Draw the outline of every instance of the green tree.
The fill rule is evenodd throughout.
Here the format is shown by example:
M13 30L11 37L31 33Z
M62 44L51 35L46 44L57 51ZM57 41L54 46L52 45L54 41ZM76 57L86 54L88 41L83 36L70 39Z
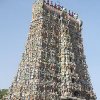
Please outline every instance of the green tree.
M4 96L6 96L8 92L8 89L4 89L0 90L0 99L2 100Z

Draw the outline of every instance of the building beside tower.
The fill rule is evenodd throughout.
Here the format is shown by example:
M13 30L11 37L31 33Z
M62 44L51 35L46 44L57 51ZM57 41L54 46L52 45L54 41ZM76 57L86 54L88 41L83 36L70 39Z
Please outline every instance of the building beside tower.
M33 4L32 11L32 21L31 23L27 41L24 53L23 53L21 62L20 62L17 74L9 90L9 95L7 100L96 100L96 97L93 91L93 89L88 72L87 68L86 59L84 54L83 45L83 41L81 33L82 27L82 21L78 19L78 14L68 11L64 8L59 5L55 4L54 5L52 1L46 0L48 1L42 0L38 0Z

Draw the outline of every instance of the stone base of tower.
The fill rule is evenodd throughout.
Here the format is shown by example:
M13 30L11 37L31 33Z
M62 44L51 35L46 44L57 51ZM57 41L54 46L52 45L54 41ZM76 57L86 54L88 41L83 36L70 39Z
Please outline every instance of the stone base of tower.
M87 99L83 99L75 97L69 97L71 96L63 97L62 95L61 100L85 100Z

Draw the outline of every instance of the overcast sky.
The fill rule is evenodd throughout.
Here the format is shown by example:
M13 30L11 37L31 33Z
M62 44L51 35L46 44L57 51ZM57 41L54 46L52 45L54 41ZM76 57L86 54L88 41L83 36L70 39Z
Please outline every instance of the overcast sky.
M33 0L0 0L0 88L8 88L11 84L17 72L18 66L20 62L22 54L25 48L25 43L27 38L27 34L29 31L29 27L31 19L32 13L32 3L35 1ZM94 89L95 93L96 92L98 99L96 100L100 100L100 57L100 0L57 0L53 0L55 3L55 1L59 3L66 8L78 13L80 17L83 21L84 22L83 27L83 31L82 33L84 41L84 46L86 58L87 63L89 68L88 69Z

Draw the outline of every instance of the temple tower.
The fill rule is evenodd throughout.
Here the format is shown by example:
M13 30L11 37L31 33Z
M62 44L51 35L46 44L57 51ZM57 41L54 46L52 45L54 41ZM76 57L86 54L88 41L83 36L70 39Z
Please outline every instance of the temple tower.
M9 93L8 100L96 100L96 97L93 91L92 85L90 79L87 69L87 66L84 53L83 46L83 41L81 34L82 26L82 22L78 17L78 15L72 12L68 11L64 8L59 5L55 4L54 5L52 1L37 0L33 5L32 10L32 21L31 23L27 41L24 53L23 53L21 62L20 62L17 74L9 90Z

